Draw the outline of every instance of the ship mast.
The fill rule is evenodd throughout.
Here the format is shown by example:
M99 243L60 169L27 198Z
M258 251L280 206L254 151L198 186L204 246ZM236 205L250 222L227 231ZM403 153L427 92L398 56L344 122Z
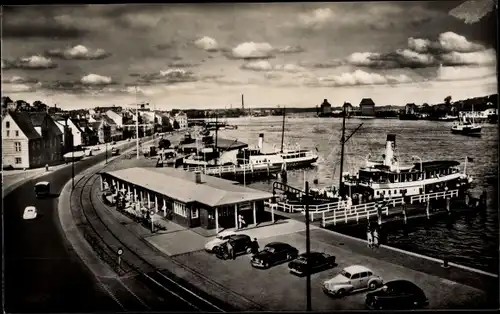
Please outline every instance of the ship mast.
M281 148L280 152L283 153L284 138L285 124L285 105L283 108L283 114L282 131L281 144Z
M343 186L342 187L343 171L343 165L344 159L345 143L360 129L363 124L362 122L346 139L345 136L345 122L347 114L347 112L346 107L347 109L346 103L344 103L343 108L343 120L342 125L341 146L341 155L340 166L339 187L339 196L342 196Z

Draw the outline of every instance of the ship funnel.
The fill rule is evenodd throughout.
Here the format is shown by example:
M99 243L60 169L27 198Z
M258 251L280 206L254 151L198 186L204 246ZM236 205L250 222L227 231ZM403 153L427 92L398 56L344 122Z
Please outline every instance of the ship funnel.
M393 164L394 151L396 143L396 135L392 134L387 135L385 156L384 165L391 167Z
M259 134L258 147L261 152L263 151L264 139L264 134L262 133Z

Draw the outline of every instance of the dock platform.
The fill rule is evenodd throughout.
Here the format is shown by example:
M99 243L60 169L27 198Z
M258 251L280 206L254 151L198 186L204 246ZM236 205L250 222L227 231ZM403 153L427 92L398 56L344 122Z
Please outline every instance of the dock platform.
M249 180L260 178L271 178L276 176L281 170L281 166L274 166L264 165L260 166L246 165L241 165L237 166L233 165L226 165L228 166L204 167L192 167L188 166L183 169L192 172L199 171L204 174L238 181Z

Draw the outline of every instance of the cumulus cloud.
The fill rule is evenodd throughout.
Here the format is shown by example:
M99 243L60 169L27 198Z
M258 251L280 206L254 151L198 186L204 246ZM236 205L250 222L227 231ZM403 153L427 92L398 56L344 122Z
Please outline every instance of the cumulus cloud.
M293 73L302 71L306 70L304 68L298 65L292 64L284 64L272 65L269 61L265 60L257 60L259 61L254 61L248 62L242 65L241 68L245 70L258 71L278 71L289 72Z
M356 71L348 73L343 73L339 75L335 75L326 77L322 77L314 79L308 79L305 85L314 86L346 86L369 85L396 84L408 83L414 81L406 75L402 74L398 76L386 75L375 73L371 73L360 70L356 70Z
M273 47L268 43L245 42L240 44L234 48L233 48L231 52L230 57L238 59L265 59L274 57L273 53L274 51Z
M206 51L212 52L217 51L219 50L218 44L215 39L212 38L207 36L205 36L199 39L194 42L197 47Z
M80 81L82 84L87 85L108 85L112 83L112 81L111 77L103 76L96 74L89 74L84 76L83 76Z
M33 78L26 78L19 76L14 76L10 77L2 78L2 82L4 83L21 84L29 84L38 83L38 80L37 80Z
M177 69L170 69L149 74L143 75L140 79L141 82L147 84L162 84L160 83L170 84L186 82L192 82L197 80L192 71L188 71L183 69L175 68Z
M50 50L46 52L46 55L51 57L70 60L94 60L108 58L111 54L107 52L102 49L90 49L82 45L78 45L64 50L56 49Z
M35 88L33 86L25 84L6 84L2 86L2 89L3 93L22 93L31 92L35 91Z
M345 64L345 60L328 60L330 61L318 62L300 62L300 65L304 67L311 68L323 69L328 68L336 68Z
M324 25L330 20L331 20L334 14L332 10L329 8L319 8L310 13L304 14L299 15L299 21L303 26L311 28L320 28Z
M34 55L34 56L12 60L2 60L2 69L6 70L9 69L16 69L35 70L39 70L56 68L57 66L51 59L38 55Z
M451 32L446 32L439 35L436 41L425 39L409 37L408 41L407 48L399 49L394 52L384 54L371 52L357 52L352 54L347 58L347 62L352 65L363 67L378 68L384 69L393 68L415 68L434 67L440 64L447 65L484 65L496 63L496 55L494 49L487 49L482 45L468 41L465 37Z

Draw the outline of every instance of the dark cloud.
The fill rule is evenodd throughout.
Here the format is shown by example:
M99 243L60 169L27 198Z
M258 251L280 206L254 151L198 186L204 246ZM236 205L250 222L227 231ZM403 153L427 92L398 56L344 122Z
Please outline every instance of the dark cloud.
M163 43L161 44L157 44L155 47L156 49L161 50L165 50L173 48L175 46L171 43Z
M147 85L150 84L171 84L187 82L193 82L199 80L195 76L193 72L182 69L170 69L154 73L146 74L140 77L139 82Z
M169 66L167 67L172 68L182 68L197 67L199 64L183 62L173 62L167 65Z
M75 39L85 37L89 31L75 26L65 24L51 16L45 16L41 14L36 15L28 14L24 14L22 9L17 8L5 13L2 16L3 38L40 38L63 39Z

